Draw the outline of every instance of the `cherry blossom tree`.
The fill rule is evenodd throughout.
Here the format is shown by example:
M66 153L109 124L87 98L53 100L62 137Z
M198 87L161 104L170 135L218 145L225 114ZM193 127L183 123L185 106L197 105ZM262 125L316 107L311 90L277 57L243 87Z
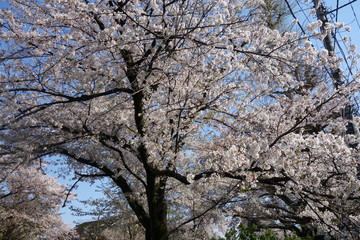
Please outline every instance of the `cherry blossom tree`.
M64 200L66 192L64 188L53 178L44 174L40 171L32 167L27 168L21 167L9 175L0 185L0 219L1 223L0 230L0 239L16 240L37 239L41 236L41 239L70 239L75 236L69 227L61 219L60 215L57 211Z
M329 235L351 236L359 224L359 214L348 206L358 206L359 192L358 166L359 150L348 147L348 141L357 141L356 136L344 136L346 122L339 113L351 93L358 90L358 83L353 81L336 89L331 89L332 79L326 74L326 67L336 68L341 62L325 50L317 51L310 43L311 38L324 39L324 32L315 32L322 22L314 22L308 27L312 32L311 37L288 32L282 34L268 25L266 13L262 10L263 1L230 0L214 1L176 0L95 0L11 0L11 10L1 10L0 102L3 116L0 120L0 167L5 176L17 167L50 156L61 156L66 158L69 168L83 180L104 177L108 178L119 188L129 207L144 230L146 239L159 240L168 239L190 226L195 230L204 218L216 218L226 210L229 216L241 214L241 209L230 207L231 201L245 191L267 186L271 189L269 198L276 196L289 205L281 196L290 196L301 200L303 205L293 213L300 219L308 219L307 223L316 225ZM169 212L176 209L178 218L168 219ZM56 164L56 158L48 158L49 164ZM328 24L327 30L338 27Z
M95 199L91 198L83 202L87 206L91 206L91 210L85 210L81 208L73 208L73 209L77 215L91 217L94 221L82 223L76 226L76 229L80 230L85 238L94 238L94 236L101 236L105 239L111 240L114 239L127 239L132 240L139 239L143 239L144 230L136 216L128 205L124 196L115 184L109 182L103 185L97 190L103 192L103 197Z

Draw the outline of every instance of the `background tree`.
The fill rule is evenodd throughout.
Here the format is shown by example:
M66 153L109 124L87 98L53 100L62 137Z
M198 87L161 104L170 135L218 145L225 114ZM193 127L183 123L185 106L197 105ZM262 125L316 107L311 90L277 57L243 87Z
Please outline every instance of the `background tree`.
M92 208L91 210L86 211L80 208L72 208L78 216L90 216L95 221L86 222L79 224L75 228L79 234L81 239L101 239L112 240L119 239L130 240L143 239L144 231L140 223L133 212L128 205L125 198L117 187L117 186L110 182L105 183L107 184L103 184L99 190L104 193L104 197L96 199L91 198L83 202L83 204Z
M13 172L4 180L0 184L0 238L10 240L57 239L70 239L76 235L70 229L62 220L58 212L59 206L65 198L65 189L54 178L45 175L40 171L32 167L21 167Z
M66 157L69 171L76 171L81 178L107 177L116 185L144 230L146 240L160 240L167 239L191 225L195 230L203 218L225 209L233 198L241 191L265 185L273 188L273 195L289 195L299 197L304 201L303 208L295 213L301 219L312 219L307 224L316 224L328 234L350 236L358 226L359 216L345 207L358 202L359 190L357 150L349 148L341 134L346 124L341 118L333 118L347 101L347 95L359 88L355 81L337 90L330 90L327 85L332 80L322 73L325 64L336 66L339 62L325 51L317 52L306 39L295 33L281 33L267 25L266 16L257 10L264 1L178 1L152 0L146 1L12 0L12 10L1 10L1 89L0 96L3 118L0 119L1 167L5 174L20 165L54 155ZM168 221L169 209L177 209L180 217L172 222ZM56 164L55 158L48 158L49 164ZM239 213L228 210L230 217ZM315 29L320 23L312 24Z
M280 32L284 32L289 28L289 24L287 22L287 16L289 15L289 11L286 6L286 4L284 0L264 0L263 4L260 6L260 10L262 10L264 15L266 16L266 18L265 22L269 28L279 30Z

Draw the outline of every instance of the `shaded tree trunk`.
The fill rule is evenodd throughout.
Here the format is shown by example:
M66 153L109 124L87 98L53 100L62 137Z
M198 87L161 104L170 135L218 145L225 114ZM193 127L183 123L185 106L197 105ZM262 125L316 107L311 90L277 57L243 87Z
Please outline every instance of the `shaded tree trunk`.
M146 229L146 240L168 240L167 217L167 205L165 197L166 179L165 177L161 178L158 182L156 182L157 178L150 173L148 176L148 182L147 192L149 213L150 223L148 229Z

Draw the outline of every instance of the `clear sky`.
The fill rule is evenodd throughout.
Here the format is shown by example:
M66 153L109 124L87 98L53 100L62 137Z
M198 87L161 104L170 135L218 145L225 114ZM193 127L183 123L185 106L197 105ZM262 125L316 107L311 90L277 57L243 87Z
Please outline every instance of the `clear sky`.
M350 33L346 32L341 32L341 35L336 36L340 39L341 36L350 36L354 44L360 46L360 26L358 21L360 21L360 0L343 8L339 9L337 17L335 12L327 17L330 19L336 19L336 16L338 22L343 22L347 25L351 26L352 31ZM79 183L78 188L73 192L77 194L79 200L85 200L91 197L96 198L102 195L97 191L95 186L90 187L88 183ZM63 217L64 221L72 224L74 220L80 222L90 220L88 217L84 218L72 216L69 207L72 205L76 207L86 207L78 201L73 201L65 207L61 209L61 213L63 213ZM304 5L299 4L295 1L291 1L293 5L295 11L294 11L301 24L305 27L308 21L305 16L304 13L308 15L308 9L301 9ZM352 1L349 0L326 0L324 1L328 11L336 9L337 5L341 6ZM76 181L72 180L59 179L60 183L70 186ZM8 5L7 1L0 0L0 8L6 8ZM336 51L338 52L340 48L336 47ZM315 19L314 17L309 19L310 21ZM300 2L302 0L297 0ZM346 52L346 49L343 50Z
M81 202L86 200L100 198L104 195L100 192L100 188L102 181L97 179L93 185L91 185L87 182L78 182L75 188L70 192L76 195L76 199L70 199L70 201L65 204L65 207L60 207L60 213L62 214L62 218L65 222L69 223L73 226L79 223L92 220L90 216L74 216L72 210L71 212L71 207L80 208L84 210L90 210L89 206L87 206ZM57 177L56 171L62 167L67 167L63 162L60 157L53 157L52 161L55 161L61 165L55 166L48 166L46 169L47 172L54 177ZM73 173L71 173L64 178L62 177L58 177L58 181L62 184L67 186L69 190L76 182L78 178L74 179L72 178L76 175Z

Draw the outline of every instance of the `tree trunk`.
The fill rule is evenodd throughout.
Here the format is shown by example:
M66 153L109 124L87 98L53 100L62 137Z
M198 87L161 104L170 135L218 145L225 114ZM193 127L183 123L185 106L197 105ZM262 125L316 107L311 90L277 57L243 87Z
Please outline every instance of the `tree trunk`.
M168 240L167 217L167 205L165 197L166 178L161 178L159 182L160 183L156 183L156 177L151 177L151 175L148 179L148 187L147 192L149 212L150 221L150 225L148 229L146 229L146 240Z

